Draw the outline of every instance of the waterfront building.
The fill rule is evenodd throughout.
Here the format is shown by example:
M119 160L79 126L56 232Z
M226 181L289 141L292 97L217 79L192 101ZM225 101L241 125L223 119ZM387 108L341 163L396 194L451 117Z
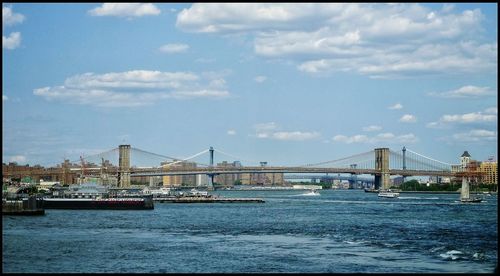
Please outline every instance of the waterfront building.
M241 184L246 185L282 185L284 184L284 180L283 173L242 173L244 174L240 174L240 178Z
M179 187L183 185L186 186L196 186L196 175L167 175L163 177L163 187ZM164 162L160 164L166 168L168 172L168 168L187 169L185 170L196 168L197 166L195 162L184 162L186 161L179 162L175 160L172 162Z
M39 165L32 166L26 165L20 165L15 162L11 162L7 164L3 163L2 166L2 173L3 177L9 179L6 181L14 183L19 183L23 182L23 179L28 179L32 183L39 183L41 179L48 181L58 181L62 184L68 184L77 183L78 173L74 171L70 171L69 168L78 168L79 166L75 164L71 164L67 159L65 162L57 167L45 168Z
M217 183L222 186L227 187L233 187L235 182L236 182L241 179L239 174L219 174L221 175L216 175L214 178L214 182ZM228 163L227 161L223 161L223 162L217 164L218 167L230 168L234 168L241 167L241 163L239 161L235 161L232 163Z
M202 186L200 187L208 186L209 180L208 175L204 174L199 174L197 175L196 176L196 186Z
M462 166L461 164L457 164L455 165L451 165L451 172L459 172L463 171Z
M469 153L467 152L469 151L464 151L464 152L461 157L460 160L461 158L461 165L462 169L465 169L471 160L471 157Z
M491 184L498 185L498 172L497 161L493 161L492 157L488 160L483 162L481 162L479 170L483 173L483 177L482 182L486 184Z

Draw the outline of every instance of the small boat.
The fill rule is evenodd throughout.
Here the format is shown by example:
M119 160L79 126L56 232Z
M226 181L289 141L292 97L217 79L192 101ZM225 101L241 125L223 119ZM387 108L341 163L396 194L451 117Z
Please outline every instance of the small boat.
M394 192L390 190L386 190L388 191L380 191L378 194L379 197L394 198L395 198L399 197L399 193L398 192Z
M462 198L459 200L463 203L478 203L482 201L482 198L478 197L475 197L471 198Z
M321 194L316 190L314 189L310 189L312 190L308 193L302 195L307 196L316 196Z
M377 189L372 189L374 188L369 189L365 188L364 191L370 193L377 193L380 191Z

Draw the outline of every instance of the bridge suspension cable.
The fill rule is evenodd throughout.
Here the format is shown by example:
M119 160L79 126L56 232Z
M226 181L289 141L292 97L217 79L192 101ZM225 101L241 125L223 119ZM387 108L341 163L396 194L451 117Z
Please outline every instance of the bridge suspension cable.
M79 163L81 160L82 159L87 162L90 162L95 161L98 163L100 163L100 159L102 158L109 159L107 160L112 159L109 157L116 157L112 155L116 155L118 152L118 148L113 148L113 149L103 152L87 156L83 156L83 153L80 160L80 158L76 160L70 161L72 163Z
M371 151L365 152L358 154L350 156L335 160L321 162L319 163L309 164L298 166L301 167L309 167L322 165L334 163L337 163L341 161L348 161L350 162L345 162L340 164L345 164L354 163L350 161L352 161L356 158L371 154L371 157L368 157L372 159L374 158L374 152L373 150Z
M420 156L427 159L431 160L435 162L442 163L440 164L446 165L451 167L452 165L452 164L440 161L423 155L416 152L412 151L407 148L406 149L407 151L419 156Z
M150 152L136 148L132 148L130 149L144 154L154 155L152 156L154 156L163 158L175 160L179 160L179 158L172 157L159 154Z
M180 158L175 159L176 161L162 165L162 167L168 166L172 166L172 165L187 161L188 160L195 158L203 154L208 152L209 150L210 149L206 149L189 157L182 159L178 159ZM208 167L209 165L197 162L195 162L196 164L206 166Z
M409 154L403 157L402 153L390 150L390 164L391 168L396 169L403 169L403 166L410 170L420 170L425 169L440 170L444 170L448 171L451 170L451 164L446 163L422 155L407 149L406 150Z
M261 161L257 161L248 159L241 158L230 154L217 149L214 149L214 151L215 151L222 154L230 157L235 158L235 161L244 161L253 163L257 163L257 164Z

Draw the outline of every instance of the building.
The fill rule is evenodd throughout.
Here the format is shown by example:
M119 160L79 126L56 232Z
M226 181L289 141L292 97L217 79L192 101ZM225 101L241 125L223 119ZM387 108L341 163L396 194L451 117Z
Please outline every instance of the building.
M498 185L498 172L497 161L493 161L492 157L488 160L483 162L481 162L479 169L483 174L482 182L486 184L489 184Z
M244 173L240 175L240 178L241 184L246 185L282 185L284 184L283 173Z
M461 165L462 169L465 169L470 162L471 161L471 157L469 153L467 152L469 151L464 151L464 152L461 157L460 160L461 158Z
M164 175L163 178L163 187L170 187L191 186L195 186L197 182L196 179L196 175ZM195 162L189 162L181 161L183 162L176 161L171 162L164 162L160 164L164 167L169 168L183 169L187 170L196 168L197 166Z
M38 183L42 180L47 181L58 181L62 184L70 184L77 183L78 173L74 171L68 170L71 168L78 168L79 166L75 164L71 164L67 159L65 162L57 167L46 168L39 165L32 166L26 165L19 165L15 162L11 162L7 164L3 163L2 166L2 175L8 182L15 183L19 183L23 182L23 179L30 179L30 182L34 183Z
M230 187L234 186L234 184L240 180L240 175L238 174L219 174L221 175L216 175L214 178L214 182L222 186L226 187ZM223 163L218 163L217 165L218 167L229 168L237 168L242 166L240 162L238 161L234 161L233 163L229 163L226 161L221 162Z

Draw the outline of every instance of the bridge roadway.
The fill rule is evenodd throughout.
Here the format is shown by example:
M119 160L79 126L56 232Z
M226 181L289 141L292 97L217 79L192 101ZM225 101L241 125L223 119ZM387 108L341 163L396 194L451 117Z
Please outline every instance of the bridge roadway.
M236 168L232 167L219 167L197 168L177 168L173 169L163 168L152 169L148 168L132 168L130 177L149 176L183 175L208 174L231 174L254 173L333 173L358 174L370 174L374 175L383 173L379 170L373 169L337 168L315 168L293 167L260 167L240 167ZM448 171L413 170L392 169L387 172L391 175L412 176L456 176L456 173Z

